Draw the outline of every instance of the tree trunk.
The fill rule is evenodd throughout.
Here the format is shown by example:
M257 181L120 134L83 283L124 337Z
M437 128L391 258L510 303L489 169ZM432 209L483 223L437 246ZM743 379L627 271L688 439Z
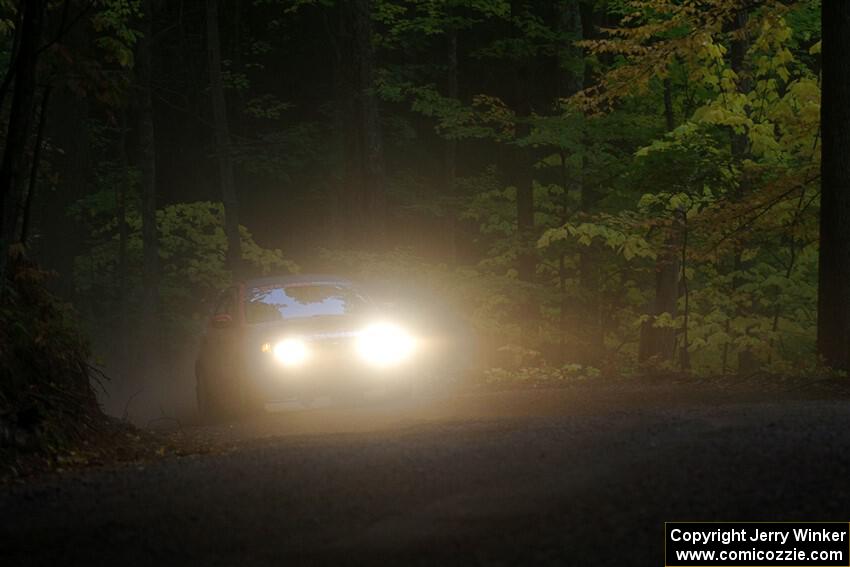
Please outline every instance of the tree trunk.
M675 118L672 99L672 84L668 75L663 81L663 89L664 107L665 123L667 131L670 132L675 128Z
M582 314L582 328L585 339L584 344L583 363L589 365L598 365L604 353L604 332L601 320L600 301L600 270L596 260L599 253L598 247L592 244L581 249L579 260L579 281L584 302L584 308ZM583 158L582 163L580 209L585 214L593 214L600 198L596 189L590 181L587 172L587 159ZM594 3L585 1L579 4L579 9L583 40L597 39L594 7ZM594 83L593 69L587 62L591 54L586 52L583 79L583 85L585 89L592 87ZM585 134L583 146L588 147L591 143Z
M823 79L821 114L822 148L822 188L821 192L817 343L818 353L830 367L846 370L850 368L850 246L850 162L847 158L850 153L850 72L845 59L850 50L850 2L838 1L826 1L822 7L823 49L822 53Z
M746 76L745 58L749 47L749 40L742 35L731 43L731 68L738 76L737 88L740 93L747 94L751 89L751 82ZM749 140L747 134L738 134L733 131L731 141L731 153L734 161L739 164L749 157ZM738 373L742 375L750 375L758 369L759 364L753 352L747 347L738 352ZM739 272L748 268L747 263L743 259L743 243L737 242L735 246L734 271ZM734 22L734 29L743 32L748 20L748 12L742 9L738 14ZM747 178L742 178L736 190L736 199L741 200L749 190ZM738 302L736 306L736 317L746 317L752 310L753 306ZM735 276L732 283L735 294L746 281L739 276Z
M355 0L353 5L355 26L354 35L359 82L357 92L360 113L361 161L361 168L368 223L367 241L380 247L386 246L386 203L384 158L377 97L374 91L374 55L370 0Z
M152 65L151 49L152 25L152 9L151 0L145 0L142 7L144 13L140 22L142 34L137 44L136 66L137 94L138 162L140 177L143 256L142 292L143 312L141 324L142 328L142 353L145 359L155 362L158 358L159 351L157 325L159 310L159 245L156 219L157 201L155 136L151 87Z
M569 297L567 293L566 251L562 251L558 258L558 286L560 298L559 303L559 345L560 361L563 365L568 362L575 353L567 351L569 327L568 323ZM570 211L569 211L567 163L566 153L563 149L559 151L561 182L563 189L561 208L561 221L564 225L569 221Z
M125 181L116 185L116 217L118 228L117 286L118 294L118 319L116 335L119 376L125 377L129 367L130 357L130 342L128 280L128 244L130 232L127 220L127 190L131 185L131 171L127 148L127 122L126 115L121 117L120 128L120 135L117 147L117 158L118 166L125 176Z
M15 75L13 93L0 172L0 265L5 266L7 246L14 240L20 213L20 199L26 174L25 169L26 148L31 126L37 73L38 49L43 30L46 0L30 0L21 4L23 12L21 28L15 32L21 34L18 53L15 63Z
M52 88L48 86L44 90L40 106L39 117L36 137L33 150L32 163L30 170L29 183L24 202L21 227L20 241L23 245L27 244L30 230L32 207L35 199L41 155L50 96Z
M219 30L218 0L206 0L206 22L208 63L214 127L216 153L219 169L221 197L224 205L225 231L227 241L226 264L235 279L242 276L241 244L239 231L238 202L235 186L226 103L221 71L221 42Z
M448 196L450 209L447 215L449 254L452 264L456 264L458 260L457 240L456 231L457 233L456 185L457 139L449 138L445 140L444 157L444 190ZM458 99L458 56L457 49L458 31L455 25L449 25L446 31L447 51L447 85L446 96L454 100Z
M555 73L558 78L556 85L556 108L560 107L562 100L573 95L582 89L584 81L583 73L572 71L575 67L574 63L582 58L582 50L575 46L573 39L569 39L559 46L555 60ZM571 326L568 319L569 301L567 290L566 250L562 251L558 258L558 286L560 295L559 308L559 349L561 362L565 363L573 359L575 352L569 351L567 337ZM582 38L582 25L578 3L574 2L559 2L556 25L561 32L570 34L573 38ZM568 188L570 184L567 161L567 151L562 147L559 152L560 164L560 180L563 191L561 205L561 222L566 225L571 215Z
M680 260L681 266L681 274L682 290L684 298L684 316L682 332L683 339L680 348L680 367L683 372L690 371L691 367L690 357L689 324L690 307L689 302L690 296L687 277L687 264L688 244L689 228L688 224L687 211L683 210L681 214L682 238L682 244Z
M656 317L664 313L669 313L674 320L678 314L677 308L679 292L680 258L677 244L678 240L679 224L675 219L670 228L670 233L665 239L664 247L657 257L655 268L655 296L648 313L650 317L641 327L638 358L642 362L654 358L658 361L672 361L675 355L677 329L670 327L655 327ZM664 112L667 131L672 131L675 126L675 120L672 103L672 86L668 77L664 81Z
M672 361L675 354L675 349L677 334L677 329L669 327L658 327L654 326L656 318L663 313L669 313L674 320L678 316L677 306L679 293L680 259L680 251L674 247L677 240L672 238L667 240L663 251L658 254L655 269L655 296L650 309L650 319L642 325L641 330L639 348L639 359L642 363L654 357L658 361ZM677 221L674 226L678 225Z
M338 167L329 169L327 176L329 186L328 227L328 245L333 248L341 248L344 240L346 218L343 203L345 196L345 185L346 141L347 137L346 120L351 98L346 86L344 58L345 26L343 16L344 8L336 4L336 26L332 25L329 15L331 8L323 11L323 22L326 34L326 39L331 48L331 71L334 97L333 114L333 151Z
M6 97L12 84L16 68L17 58L21 43L22 33L14 33L11 47L9 50L9 56L8 67L0 85L0 108L4 107ZM18 10L14 30L20 30L22 26L22 20L23 10Z
M524 281L533 281L536 270L536 257L534 245L534 209L532 155L527 147L518 145L514 152L515 157L511 173L511 181L516 190L518 253L518 261L517 266L519 278ZM514 66L513 105L516 116L515 141L517 142L531 134L528 122L531 112L528 88L530 78L527 62L518 56ZM524 0L511 0L511 13L513 18L523 18L526 7Z
M338 13L339 63L338 83L336 91L341 142L342 164L342 181L339 194L340 212L345 240L350 247L364 244L366 219L365 203L366 199L362 167L362 137L360 133L360 119L361 109L358 87L360 79L356 49L354 18L355 17L353 2L341 2L337 4Z

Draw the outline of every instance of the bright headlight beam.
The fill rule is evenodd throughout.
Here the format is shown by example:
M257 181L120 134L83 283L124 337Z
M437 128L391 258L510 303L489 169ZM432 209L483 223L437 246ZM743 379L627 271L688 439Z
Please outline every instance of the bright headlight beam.
M388 366L399 363L410 357L415 347L415 341L405 330L395 325L380 323L369 326L358 335L357 346L357 351L364 360L376 366Z
M292 338L285 339L275 344L272 351L277 360L286 366L295 366L304 363L309 355L309 351L305 342L299 339Z

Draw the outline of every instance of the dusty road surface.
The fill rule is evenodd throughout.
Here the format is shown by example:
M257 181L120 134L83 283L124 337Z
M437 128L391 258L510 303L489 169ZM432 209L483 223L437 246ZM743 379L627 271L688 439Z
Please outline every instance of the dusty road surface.
M850 401L813 396L737 395L667 387L586 387L579 388L464 394L401 406L375 405L283 411L234 426L185 426L180 436L187 446L208 447L207 453L167 457L151 463L66 472L19 485L0 488L0 565L282 565L305 564L366 565L662 565L664 520L850 520Z

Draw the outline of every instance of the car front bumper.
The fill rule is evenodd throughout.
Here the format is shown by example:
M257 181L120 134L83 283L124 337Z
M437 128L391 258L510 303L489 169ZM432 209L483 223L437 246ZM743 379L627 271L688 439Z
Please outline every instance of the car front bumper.
M295 398L312 398L322 396L348 395L353 393L379 389L391 389L409 383L413 367L411 363L384 368L378 368L368 365L352 353L334 351L329 349L301 365L290 367L282 365L272 356L256 357L248 367L247 378L250 387L258 397L265 401L280 401Z

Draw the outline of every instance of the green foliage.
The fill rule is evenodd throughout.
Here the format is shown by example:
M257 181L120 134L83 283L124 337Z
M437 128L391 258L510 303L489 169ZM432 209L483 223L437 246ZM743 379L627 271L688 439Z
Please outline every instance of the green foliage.
M108 59L116 62L123 67L131 67L133 63L133 47L139 36L139 32L131 27L131 21L141 15L141 0L98 0L93 3L93 10L91 19L93 28L98 35L93 42L103 51Z
M197 202L169 205L157 211L157 224L159 236L160 280L158 287L160 295L162 316L167 325L167 332L176 339L185 340L196 332L206 309L204 301L231 283L230 274L225 267L226 238L223 227L223 208L220 203ZM118 221L114 216L114 203L110 194L94 194L78 210L78 218L91 226L93 240L88 253L75 259L75 281L78 293L89 301L92 309L104 310L112 316L102 313L103 319L114 321L121 292L119 288L120 236L117 232ZM245 227L240 227L243 259L258 275L298 272L298 266L285 258L280 250L260 247ZM134 210L128 213L126 220L129 229L126 247L128 270L126 286L130 304L139 306L132 298L140 295L142 257L141 216ZM92 215L99 207L104 214Z
M495 387L505 386L510 387L522 386L529 387L543 387L562 386L594 379L600 376L600 370L591 366L585 367L579 364L566 364L559 367L547 366L524 366L520 368L506 368L496 367L488 369L483 373L483 383L488 386Z
M437 134L446 139L530 149L535 171L534 195L538 277L534 283L518 283L514 266L525 248L517 234L516 189L510 182L510 164L490 163L456 180L458 217L476 225L478 259L467 267L470 281L447 286L482 332L500 333L499 346L531 350L550 360L575 355L564 343L586 344L581 322L589 305L603 328L604 358L623 367L633 366L643 322L677 331L677 359L686 348L693 371L712 373L735 370L739 353L751 354L764 369L808 367L812 355L816 277L816 202L819 161L819 86L813 54L819 52L818 2L770 3L750 10L743 30L730 25L738 15L734 3L710 2L699 10L671 0L626 1L608 4L609 16L621 22L602 39L581 42L591 55L583 64L561 63L568 74L580 75L588 63L600 72L600 88L579 93L570 101L520 117L500 93L474 92L467 101L441 95L440 83L399 68L383 69L377 91L393 103L409 102L411 110L431 119ZM510 68L516 62L556 53L580 57L562 46L576 38L533 12L514 14L504 7L456 22L464 30L506 21L516 30L472 51L479 62L495 61ZM437 35L451 8L422 3L418 10L392 2L376 19L389 28L382 38L386 49L416 48L424 37ZM682 263L677 314L648 315L659 258L673 255ZM587 255L592 255L598 284L591 290L581 284ZM747 38L741 68L732 68L731 43ZM522 320L518 306L531 303L536 317ZM589 191L598 196L591 207L583 194ZM504 288L489 288L484 282L505 281Z
M80 333L76 312L67 304L61 301L47 290L48 273L40 269L24 255L22 248L16 247L11 250L6 276L0 284L0 401L0 462L11 462L9 452L39 452L51 455L58 452L103 426L103 421L90 380L97 380L98 374L89 365L89 345Z
M720 372L735 368L737 353L749 352L766 368L785 368L808 363L813 353L816 276L816 210L813 206L819 162L819 83L807 63L807 51L793 50L800 40L811 44L816 40L811 27L798 39L790 22L800 21L782 8L757 10L749 15L745 71L734 72L728 58L730 34L712 18L725 19L723 8L697 16L713 23L707 27L686 27L649 49L637 50L634 45L671 30L668 23L682 17L683 22L693 15L664 0L645 3L672 18L661 25L650 16L612 33L615 39L585 44L599 52L627 54L630 63L611 70L606 79L609 91L601 97L620 96L627 103L635 94L644 100L655 86L651 81L626 84L648 68L655 68L668 47L678 55L664 62L675 110L686 115L672 132L650 138L635 152L627 182L634 187L649 189L616 215L599 213L590 222L568 223L545 232L539 243L544 249L567 239L586 245L597 240L629 261L635 273L651 271L654 264L642 262L675 241L684 267L681 278L688 288L688 348L695 371ZM662 314L654 323L674 326L684 341L684 296L679 298L679 317ZM742 140L742 150L733 151L733 139Z
M818 1L742 3L725 1L625 0L591 3L605 31L581 42L571 3L525 3L518 13L507 1L449 0L379 0L372 3L380 116L384 141L388 209L396 226L456 227L460 251L450 259L412 237L394 252L325 250L322 262L328 271L431 288L468 319L482 339L490 363L503 367L529 366L529 381L562 380L593 374L587 368L659 371L685 366L698 373L734 372L739 355L751 355L762 369L790 372L815 367L812 360L816 282L820 103ZM246 179L286 191L287 208L337 209L344 205L348 168L365 165L346 162L350 107L337 108L340 93L309 87L309 105L293 88L277 88L267 76L280 59L301 52L285 32L315 17L333 40L338 4L329 0L255 0L251 5L269 16L261 31L244 24L224 73L236 119L232 157ZM198 298L226 284L221 206L210 203L174 203L158 212L164 313L173 334L187 337L201 308ZM137 185L138 172L115 164L96 168L93 191L73 211L90 230L89 250L76 259L76 284L93 319L113 320L119 294L118 188ZM131 64L125 51L138 37L125 23L139 15L137 2L114 0L97 3L96 27L119 67ZM141 273L140 221L132 189L127 194L127 286L130 305L137 303ZM518 235L517 158L520 154L533 173L534 229ZM642 329L674 329L676 352L672 359L637 362ZM243 253L258 274L297 269L277 251L260 248L243 227ZM653 313L657 273L672 258L679 267L675 312ZM457 38L459 95L449 96L447 40ZM537 268L531 281L519 281L517 266L529 254ZM333 65L351 38L338 39L325 53ZM327 70L334 89L351 78L341 69ZM457 149L451 177L443 168L449 146ZM339 237L316 240L316 247L339 245ZM580 92L586 76L599 84ZM517 103L522 89L528 89L526 104Z

